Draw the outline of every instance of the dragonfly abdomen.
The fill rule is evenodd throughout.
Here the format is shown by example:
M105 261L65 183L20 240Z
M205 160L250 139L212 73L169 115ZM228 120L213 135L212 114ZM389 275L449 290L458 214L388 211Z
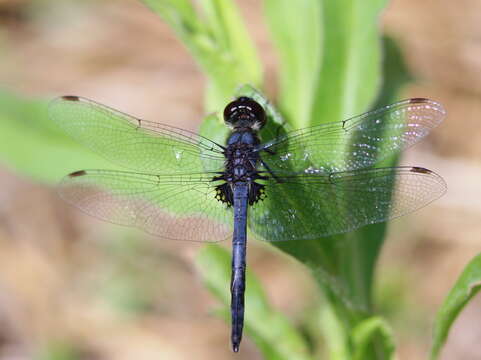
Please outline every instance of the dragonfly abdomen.
M232 263L231 292L231 313L232 321L231 340L234 353L238 352L240 343L242 338L243 325L244 321L244 304L245 282L246 256L247 224L247 213L248 201L249 183L240 182L233 185L234 201L234 225Z

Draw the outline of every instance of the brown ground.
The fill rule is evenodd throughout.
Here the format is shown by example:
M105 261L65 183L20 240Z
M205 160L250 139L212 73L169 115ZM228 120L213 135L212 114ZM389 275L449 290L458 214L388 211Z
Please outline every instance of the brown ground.
M127 235L80 214L58 200L52 189L34 183L0 167L0 325L0 359L32 359L37 350L56 337L83 350L85 359L228 359L232 357L228 345L228 326L208 312L217 304L202 286L191 263L199 245L174 243L138 244ZM382 20L386 31L400 41L410 68L420 80L406 90L406 96L430 97L443 103L450 113L447 121L422 144L407 153L404 163L426 166L443 175L449 186L448 194L429 207L394 223L382 257L378 275L385 296L393 282L406 283L391 315L399 346L399 359L424 359L429 345L431 322L437 308L467 262L481 250L481 163L481 26L481 3L477 0L393 0ZM39 8L55 1L0 0L0 43L6 50L7 60L0 64L0 84L25 95L48 97L60 94L76 94L86 96L147 119L157 119L191 129L196 128L202 116L203 78L188 54L160 20L135 0L77 2L76 11L65 0L48 8ZM260 276L273 303L294 321L303 318L303 311L315 302L315 289L300 267L258 245L252 245L248 264ZM477 340L481 339L481 299L479 295L461 315L445 349L443 359L481 359ZM249 26L268 68L267 76L272 79L276 62L255 0L241 2ZM257 359L261 356L247 339L237 359ZM113 233L127 240L120 245L95 241ZM19 15L19 7L35 4L30 16ZM125 303L138 310L127 312ZM303 291L289 291L294 285Z

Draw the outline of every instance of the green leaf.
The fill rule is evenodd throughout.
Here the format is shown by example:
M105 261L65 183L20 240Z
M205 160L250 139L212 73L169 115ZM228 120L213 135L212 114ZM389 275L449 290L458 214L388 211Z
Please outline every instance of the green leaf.
M381 82L381 45L378 27L378 16L388 0L378 0L369 2L345 0L307 1L295 2L265 0L266 13L280 57L281 92L279 105L291 123L298 127L343 120L368 110L376 98ZM369 312L372 274L377 254L385 234L385 224L367 226L353 234L327 238L316 241L304 242L302 247L297 243L286 242L273 244L310 267L327 296L337 303L336 308L349 318L361 318Z
M350 352L348 334L339 317L331 306L327 305L322 308L320 319L320 328L324 336L326 343L326 357L330 360L345 360L352 358Z
M241 73L239 80L249 81L253 80L255 84L259 84L261 79L262 73L255 49L239 14L239 11L233 1L219 0L202 0L201 3L205 11L206 17L206 25L211 27L211 31L219 46L229 52L230 61L237 63L241 68L231 69Z
M258 86L262 80L262 70L253 45L246 30L237 8L232 0L205 0L201 2L203 13L198 12L189 0L144 0L142 1L165 20L176 33L198 63L208 78L208 93L206 99L208 111L215 111L224 106L239 85L248 82Z
M272 38L279 54L280 66L279 76L280 86L279 103L281 109L291 124L296 128L305 127L309 125L311 118L311 114L321 61L323 27L322 29L322 2L315 0L299 0L295 2L288 0L264 0L265 11Z
M372 109L376 109L392 102L397 99L402 88L410 82L415 80L413 75L409 71L400 48L394 39L388 36L383 36L382 42L383 48L383 58L382 67L383 79L381 88L376 102Z
M64 176L70 172L84 168L100 168L113 169L113 165L74 141L58 129L48 116L47 111L48 102L40 100L22 98L4 91L0 91L0 162L15 171L38 181L50 183L56 183Z
M345 248L346 253L344 269L343 278L347 280L347 286L354 298L354 303L361 304L363 309L371 309L371 298L373 282L373 276L378 255L385 238L388 224L387 222L378 224L367 226L347 236L350 246ZM371 108L375 109L397 101L399 92L407 83L413 79L406 66L401 51L393 39L384 36L383 42L384 48L383 64L382 72L383 76L381 89L376 104ZM379 166L396 166L398 162L398 155L379 162Z
M249 269L246 275L247 285L245 303L245 331L253 340L257 344L265 359L278 360L306 360L311 359L308 353L308 346L301 335L288 321L282 314L273 309L267 300L261 284ZM213 244L202 248L196 259L196 263L204 283L211 293L217 297L224 306L221 312L227 320L231 319L229 307L230 299L229 286L230 282L231 260L229 252L217 245Z
M481 254L478 254L465 268L463 272L454 285L445 299L437 314L434 327L433 346L432 344L430 359L433 360L438 358L442 348L445 343L452 325L461 311L467 304L477 293L481 288Z
M326 306L322 309L320 321L321 320L320 326L327 342L328 358L331 360L342 360L346 359L359 360L371 359L375 358L372 354L373 349L372 346L374 341L379 340L375 343L376 347L375 350L376 354L379 358L393 360L395 356L395 350L394 339L390 327L382 318L375 316L367 318L361 321L353 328L349 338L338 318L329 306ZM353 352L348 351L350 341L352 344Z
M295 100L298 93L304 99L314 98L315 102L311 124L344 120L350 116L368 110L375 99L381 82L381 55L377 21L380 11L387 1L376 1L372 2L327 0L321 3L323 7L320 11L314 6L307 8L307 1L302 1L300 6L281 1L266 1L266 11L281 60L281 88L280 105L282 110L295 114L294 125L298 128L305 120L297 121L306 117L300 114L307 105ZM347 279L350 285L344 288L344 292L351 292L366 310L369 306L370 290L372 279L372 273L378 250L385 235L385 223L367 227L357 232L357 236L349 236L367 240L355 245L356 240L349 240L354 246L342 248L350 254L340 267L346 269L342 278ZM392 41L386 39L386 51L384 66L385 81L379 106L393 102L399 88L411 77L405 76L406 71L398 50ZM315 57L319 51L323 58L321 71L316 73L315 67L303 63L299 71L307 70L304 76L297 74L295 65ZM319 252L304 244L306 256L298 254L301 261L315 264ZM316 96L309 95L310 85L318 73ZM316 23L320 23L321 41L316 45ZM346 242L339 237L333 237L331 241ZM396 163L396 159L385 162L386 166ZM309 36L304 36L307 29L311 29ZM322 17L317 22L314 15ZM315 46L322 46L322 50L317 50ZM288 120L292 121L292 115L288 115ZM305 79L304 85L297 85L303 83L300 79Z
M381 351L382 357L384 359L388 359L393 360L395 356L395 347L393 335L391 330L387 323L381 318L375 315L374 317L368 318L359 323L353 330L351 336L354 344L355 352L353 356L353 360L362 360L370 358L370 347L372 343L376 338L377 335L380 335L379 351Z
M369 109L376 97L381 84L381 46L379 32L378 19L381 12L388 0L375 0L367 2L362 0L326 0L322 2L323 26L322 66L319 75L314 97L315 101L312 114L311 125L328 122L341 121Z

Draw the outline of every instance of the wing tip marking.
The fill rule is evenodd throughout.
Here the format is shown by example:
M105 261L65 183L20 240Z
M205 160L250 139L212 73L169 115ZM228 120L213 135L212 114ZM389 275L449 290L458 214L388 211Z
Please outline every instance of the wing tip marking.
M68 177L71 178L82 176L86 175L87 174L85 170L78 170L80 171L76 171L69 174Z
M66 95L61 97L62 100L71 101L80 101L80 98L78 96L70 95Z
M426 98L422 98L418 97L420 98L413 98L409 99L409 103L414 104L421 103L425 103L430 102L430 100Z
M411 166L410 171L414 173L430 174L434 173L430 170L422 167L412 167Z

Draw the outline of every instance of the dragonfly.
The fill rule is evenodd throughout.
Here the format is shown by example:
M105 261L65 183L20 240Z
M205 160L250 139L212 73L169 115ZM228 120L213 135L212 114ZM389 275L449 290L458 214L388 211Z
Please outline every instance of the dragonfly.
M364 226L389 220L419 209L443 195L447 185L440 176L427 168L413 166L379 167L378 162L411 146L423 138L442 121L446 113L440 103L424 98L412 98L339 122L332 122L282 133L262 142L261 135L267 122L269 105L258 97L242 95L225 106L223 117L229 131L226 141L219 142L183 129L134 117L87 99L76 96L64 96L53 100L49 108L50 117L67 135L126 170L79 170L68 175L59 183L58 191L63 199L88 214L108 222L139 228L149 234L165 239L208 242L232 238L231 317L231 342L233 351L238 353L243 331L247 232L265 241L296 241L314 239L349 232Z

